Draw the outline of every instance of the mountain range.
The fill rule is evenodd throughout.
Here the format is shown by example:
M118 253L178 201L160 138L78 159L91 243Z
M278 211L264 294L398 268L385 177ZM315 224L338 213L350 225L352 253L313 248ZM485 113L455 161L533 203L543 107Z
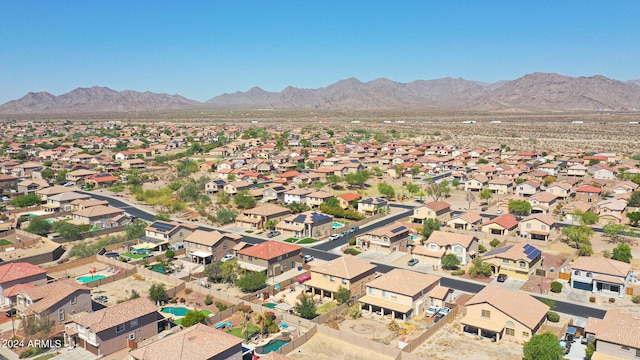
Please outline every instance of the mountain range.
M339 81L326 87L315 89L303 89L289 86L280 92L271 92L255 87L245 92L227 93L212 98L203 103L180 96L127 90L118 92L105 87L79 88L59 96L44 92L30 93L19 99L0 105L0 114L64 113L138 111L153 111L208 108L212 109L237 108L256 109L361 110L428 109L448 109L476 111L568 111L601 110L631 110L640 109L640 80L623 82L599 75L588 77L570 77L552 73L533 73L514 80L489 83L450 78L431 80L417 80L406 84L382 78L367 82L362 82L354 78Z

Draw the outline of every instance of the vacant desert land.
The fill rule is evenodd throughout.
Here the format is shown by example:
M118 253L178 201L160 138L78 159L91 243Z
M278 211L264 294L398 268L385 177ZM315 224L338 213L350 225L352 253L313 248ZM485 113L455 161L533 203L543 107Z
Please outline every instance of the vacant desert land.
M389 360L393 358L385 356L372 351L333 338L322 334L315 334L309 341L286 356L297 359L332 360Z
M460 329L459 317L451 323L445 326L415 351L413 353L425 358L438 360L459 359L488 360L517 360L522 358L522 345L513 342L503 341L500 343L492 343L488 340L476 340L470 336L463 334Z

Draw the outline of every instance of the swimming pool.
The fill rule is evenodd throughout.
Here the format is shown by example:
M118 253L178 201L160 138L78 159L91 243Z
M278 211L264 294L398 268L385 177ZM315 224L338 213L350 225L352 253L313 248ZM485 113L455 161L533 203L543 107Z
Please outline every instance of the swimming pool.
M178 316L185 316L187 312L189 312L191 309L183 307L162 307L161 312L172 314Z
M332 224L332 228L335 229L340 228L345 226L344 224L337 222L334 221Z
M267 303L265 304L262 305L268 308L273 309L278 305L275 303Z
M107 276L105 275L94 275L93 277L91 276L86 276L78 277L76 280L82 284L94 281L105 278Z
M267 344L261 347L256 348L256 353L261 354L267 354L271 352L279 350L280 348L291 341L292 340L285 340L277 338L277 339L272 340Z

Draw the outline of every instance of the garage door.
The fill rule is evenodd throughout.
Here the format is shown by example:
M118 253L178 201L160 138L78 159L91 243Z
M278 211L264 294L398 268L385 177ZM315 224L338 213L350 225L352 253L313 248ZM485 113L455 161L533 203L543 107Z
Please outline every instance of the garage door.
M574 288L584 290L591 291L593 287L592 288L592 284L588 283L574 281L573 286Z

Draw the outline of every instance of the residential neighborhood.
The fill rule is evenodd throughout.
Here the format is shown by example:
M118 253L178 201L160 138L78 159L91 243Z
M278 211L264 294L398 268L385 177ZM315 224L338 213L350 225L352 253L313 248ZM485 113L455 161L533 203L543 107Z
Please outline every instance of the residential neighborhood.
M19 124L2 124L9 140L0 161L2 200L0 248L0 303L7 318L0 322L1 339L52 339L44 344L1 350L4 357L91 358L126 359L183 359L310 359L320 348L336 350L335 358L416 360L426 358L443 342L472 344L477 354L504 354L503 358L522 358L523 349L540 335L550 336L570 359L635 359L640 353L640 345L630 337L640 315L639 249L637 227L640 216L640 160L632 154L591 151L546 151L537 147L515 150L505 146L465 147L449 142L387 137L354 127L339 131L304 127L225 125L167 122L155 124L115 122L55 125L33 121L27 137Z

